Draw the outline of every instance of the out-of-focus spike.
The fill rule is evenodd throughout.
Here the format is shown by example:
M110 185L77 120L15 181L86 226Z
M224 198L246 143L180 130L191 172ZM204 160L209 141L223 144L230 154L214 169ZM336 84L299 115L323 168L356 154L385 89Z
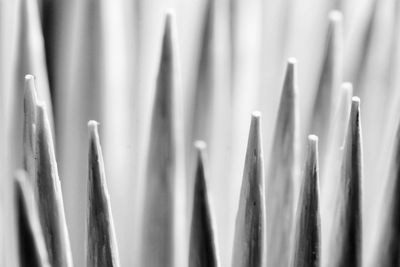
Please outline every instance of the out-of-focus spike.
M261 115L259 112L253 112L252 117L248 141L243 177L238 210L236 220L232 266L235 267L257 267L265 266L266 238L266 221L265 214L264 183L264 168L261 131L260 125Z
M287 66L276 124L275 133L267 178L266 195L266 208L269 221L267 225L268 247L268 266L287 266L289 263L289 250L286 248L290 247L293 221L294 203L294 178L296 174L296 164L298 125L297 95L296 72L296 59L290 58L288 61Z
M36 124L36 114L37 96L36 92L35 79L33 75L25 75L24 100L24 119L23 140L24 156L23 154L24 162L24 167L28 174L31 179L34 180L35 172L35 166L33 146L34 139L33 125Z
M88 125L89 131L89 168L88 191L87 224L87 266L100 267L116 267L120 266L117 244L116 240L113 220L111 211L110 200L106 183L104 164L98 131L98 123L95 121L89 121Z
M330 266L362 266L362 211L361 207L362 181L362 140L360 118L360 99L353 96L350 115L346 138L343 150L342 172L338 189L336 213L332 236L333 245L329 260Z
M310 131L316 134L319 138L319 147L320 155L325 155L326 145L328 143L327 136L331 121L331 110L337 101L340 84L342 81L342 58L343 50L342 21L342 16L341 12L335 10L330 12L329 17L329 25L326 44L325 52L319 78L319 82L314 103Z
M33 192L31 182L27 175L24 171L18 171L15 175L15 182L14 186L16 201L18 230L19 256L20 267L50 267L49 261L44 238L39 219L36 203Z
M202 141L196 141L195 145L197 153L197 163L195 175L194 197L193 206L190 239L189 264L190 267L203 267L207 266L211 267L215 267L219 266L217 253L215 229L215 225L213 223L209 202L206 181L206 174L207 176L204 159L206 144Z
M150 133L150 140L147 163L142 228L142 266L174 266L174 250L177 245L174 240L175 232L174 226L175 222L174 216L175 212L174 206L175 186L177 177L177 164L176 157L177 149L175 107L174 97L176 93L177 81L176 77L175 42L174 16L172 12L167 12L165 20L165 26L163 38L160 62L157 80Z
M297 217L294 247L294 256L292 266L301 267L319 267L320 263L321 239L320 241L321 232L320 225L319 202L319 187L318 146L318 137L314 135L310 135L308 138L308 154L305 166L301 192L297 210Z
M214 0L208 0L206 4L202 31L200 53L197 77L194 94L194 109L192 123L193 121L191 132L192 130L191 142L200 139L205 140L207 143L209 140L210 129L212 126L211 121L213 109L214 89L213 83L214 75L214 67L213 63L214 57L213 53L214 51L213 47L214 23Z
M72 267L72 259L67 227L65 218L63 201L55 154L53 140L51 133L50 125L45 108L42 104L37 104L37 121L35 147L34 146L36 164L37 176L35 183L38 203L39 207L39 215L46 242L49 259L52 266L68 267Z

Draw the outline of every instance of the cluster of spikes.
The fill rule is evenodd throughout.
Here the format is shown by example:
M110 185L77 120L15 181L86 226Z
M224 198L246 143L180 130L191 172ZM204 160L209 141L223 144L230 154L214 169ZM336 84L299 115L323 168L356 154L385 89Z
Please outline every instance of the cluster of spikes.
M264 157L262 112L254 111L248 115L250 119L246 151L241 165L242 176L238 203L231 203L235 208L233 240L217 240L225 225L217 223L212 191L208 162L207 148L212 141L210 127L214 123L212 81L210 36L214 5L207 4L197 84L193 100L188 137L191 147L181 147L183 138L180 123L184 119L180 110L179 62L174 13L170 9L165 14L159 61L145 159L143 192L140 196L139 215L136 219L139 244L132 251L139 265L152 267L169 266L209 267L230 265L234 267L339 266L398 266L400 262L399 248L400 242L400 125L394 133L384 127L386 141L379 155L384 155L386 159L375 162L385 173L386 184L381 215L374 226L374 234L365 241L363 185L365 168L373 169L363 164L363 145L360 106L366 91L354 89L361 97L354 96L352 83L342 81L342 14L333 10L329 15L327 38L317 92L311 109L313 114L304 126L305 136L300 129L297 75L297 61L294 57L287 60L281 93L269 156ZM22 6L26 20L20 37L23 51L19 56L27 61L21 71L28 73L25 77L23 94L13 99L23 115L23 119L8 120L22 148L22 153L13 156L21 158L22 164L14 174L14 195L13 212L3 213L15 216L15 226L0 225L3 229L1 251L13 250L13 242L7 240L16 240L16 260L11 256L3 258L0 265L28 267L72 267L74 250L69 233L68 219L57 162L55 140L60 130L55 127L57 114L53 112L52 98L45 65L44 47L38 46L34 34L39 31L39 15L33 1L24 0ZM97 120L90 120L88 124L87 152L86 203L80 203L82 190L78 189L75 203L86 208L85 247L86 267L121 267L119 247L130 252L126 242L118 245L118 230L114 225L110 195L108 191L105 168ZM355 85L361 87L367 71L363 69L371 47L364 47L355 61ZM72 129L61 129L72 133L81 146L83 137ZM87 89L87 95L98 101L95 89ZM194 164L194 171L185 173L181 166ZM370 43L371 31L370 26L365 33L365 43ZM70 157L83 158L71 149L66 154ZM229 260L221 260L222 251L229 251ZM187 177L188 187L182 186L182 176ZM387 114L395 113L395 104L391 109ZM187 159L183 159L181 151L186 151ZM183 202L191 207L186 210ZM122 207L126 213L130 207Z

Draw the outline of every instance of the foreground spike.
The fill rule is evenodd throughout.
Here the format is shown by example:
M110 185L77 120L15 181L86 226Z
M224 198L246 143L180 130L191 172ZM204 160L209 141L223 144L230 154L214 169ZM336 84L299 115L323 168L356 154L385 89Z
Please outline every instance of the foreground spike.
M146 174L143 218L142 245L142 266L151 266L155 267L160 266L174 266L174 187L176 179L176 154L177 150L176 145L175 105L174 98L176 87L176 65L174 49L176 40L175 40L173 20L174 18L172 13L167 13L166 17L159 70L157 80L155 98L152 117L149 150Z
M259 112L253 112L252 117L246 155L242 184L238 210L236 220L232 266L235 267L258 267L265 266L265 228L266 224L264 194L264 175L262 143L260 123L261 116Z
M329 15L329 26L325 52L319 80L318 90L317 91L313 109L313 117L311 123L311 127L310 131L316 134L320 138L319 147L321 155L325 155L326 145L328 143L327 136L331 121L331 111L337 99L343 72L342 67L343 42L342 29L342 14L338 11L332 11Z
M319 180L318 153L318 137L314 135L310 135L308 138L308 152L302 184L303 184L300 194L300 199L298 203L294 250L294 258L292 264L293 267L320 267L320 259L321 243L320 239L321 233L320 224L319 201Z
M296 160L295 158L297 146L298 125L296 67L297 63L296 59L290 58L287 63L286 73L282 91L275 132L267 179L266 196L266 208L269 220L267 225L268 247L268 256L267 258L268 266L287 266L289 263L289 250L286 248L290 247L292 226L293 222L294 201L293 196L293 186L296 170Z
M333 266L362 266L362 211L361 207L362 181L362 140L360 118L360 99L353 96L347 134L344 146L342 168L342 172L339 187L336 211L334 230L332 237L335 243L333 247L331 262Z
M120 267L117 245L108 191L106 182L103 158L100 143L98 131L98 123L95 121L89 121L88 125L89 131L89 168L88 191L87 224L87 266L98 267Z
M379 239L376 245L376 261L375 266L389 267L392 266L399 266L400 262L400 256L398 252L398 246L400 242L400 166L399 162L400 158L400 125L398 123L396 137L394 145L395 145L393 153L388 182L386 186L384 206L383 209L383 222L380 229L379 235Z
M46 245L51 265L59 267L72 267L72 262L71 251L64 211L63 201L60 182L58 172L50 126L46 111L42 103L37 106L37 121L36 132L35 153L37 176L35 183L39 208L39 215L46 242Z
M35 77L32 75L25 75L24 98L24 127L23 132L24 162L24 167L28 174L31 179L34 180L35 172L34 151L33 152L34 143L34 134L33 125L36 124L36 106L38 102L36 89L35 82Z
M18 218L17 223L18 223L19 257L21 267L50 267L44 238L38 215L37 207L30 180L24 171L18 171L15 175L15 192Z
M195 181L194 196L191 227L190 240L189 267L215 267L219 266L218 261L216 246L214 226L211 215L206 182L206 169L204 165L204 156L206 145L203 141L196 141L195 145L197 152L197 165L195 175Z

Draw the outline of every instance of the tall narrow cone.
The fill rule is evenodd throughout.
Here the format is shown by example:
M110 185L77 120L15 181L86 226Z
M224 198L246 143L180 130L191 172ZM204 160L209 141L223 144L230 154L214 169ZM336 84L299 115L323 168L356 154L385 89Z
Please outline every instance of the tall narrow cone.
M156 85L155 99L152 116L146 173L144 205L143 209L142 234L141 247L142 245L142 266L174 266L174 253L177 245L175 241L175 196L178 192L175 189L177 182L177 151L176 124L175 97L177 86L176 76L175 43L173 13L167 13L166 15L159 70Z
M292 266L297 267L319 267L320 265L321 237L319 203L319 180L318 153L318 137L314 135L310 135L308 138L308 153L304 171L303 183L298 204L294 248L294 256Z
M258 112L253 112L252 117L246 155L239 205L236 220L234 241L232 267L258 267L265 266L266 239L265 234L266 220L265 215L264 184L264 168L260 122L262 115Z
M342 21L342 14L338 11L332 11L329 15L329 25L325 51L322 64L318 87L315 100L314 101L310 132L315 133L319 138L319 146L320 154L324 156L328 142L327 137L332 118L331 110L332 110L337 101L339 91L342 80L342 58L343 50Z
M29 176L33 181L36 173L35 168L34 153L33 149L34 145L34 129L33 125L36 125L36 106L38 102L35 83L35 79L33 75L25 75L24 100L24 118L23 141L23 146L24 152L23 156L24 160L24 167L27 172Z
M267 226L268 245L268 256L267 258L268 266L287 266L289 263L289 252L288 247L290 247L294 208L294 182L297 164L296 163L298 127L298 107L297 102L296 59L290 58L287 63L287 67L283 86L277 120L276 121L275 134L270 159L267 181L266 192L266 204L267 216L269 219Z
M362 266L362 210L361 206L362 182L362 140L360 118L360 99L357 97L353 97L348 127L347 128L347 134L343 150L342 172L338 189L336 212L332 236L333 245L329 261L331 266Z
M381 227L379 233L378 241L375 246L376 255L375 264L377 266L387 267L392 266L399 266L400 262L400 256L398 252L398 246L400 239L400 167L399 163L400 157L400 125L398 123L394 146L388 181L387 181L382 209L383 218Z
M88 123L89 133L89 163L88 196L87 219L87 266L98 267L119 267L120 265L113 220L111 211L110 200L106 183L104 164L98 131L98 124L95 120Z
M51 265L61 267L72 267L72 262L71 251L64 211L63 201L54 148L49 122L45 108L41 103L37 107L37 123L36 130L35 153L37 176L35 183L38 203L39 207L39 215L46 242L47 249Z
M50 267L49 261L44 238L38 215L38 212L32 188L31 182L27 175L24 171L18 171L15 175L15 182L14 187L16 200L18 231L19 255L20 267Z
M219 266L217 253L215 227L213 223L208 196L206 181L206 177L207 175L204 161L206 145L203 141L196 141L195 145L197 153L197 164L195 174L195 179L194 196L191 227L190 240L189 263L189 267L215 267Z

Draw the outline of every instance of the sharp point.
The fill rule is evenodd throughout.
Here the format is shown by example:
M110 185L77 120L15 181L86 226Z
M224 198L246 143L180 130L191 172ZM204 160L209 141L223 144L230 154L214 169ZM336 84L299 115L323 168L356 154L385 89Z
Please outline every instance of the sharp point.
M194 146L198 152L203 152L207 147L207 146L206 142L205 142L201 140L197 140L194 142Z
M337 10L333 10L331 11L330 11L328 16L330 21L335 24L337 23L341 23L343 19L343 15L341 11Z
M253 111L251 115L252 116L252 120L258 122L261 120L261 112L259 111Z
M314 135L315 134L310 134L309 136L308 134L308 139L310 144L317 144L318 142L318 136Z
M352 109L351 113L357 112L358 114L360 107L360 101L361 101L359 97L355 96L353 96L352 99L352 106L351 111Z
M175 22L175 16L176 18L175 10L172 8L167 8L165 11L165 26L166 30L171 30L172 27Z
M94 120L90 120L89 122L88 120L88 129L91 137L98 135L98 127L99 123L98 122Z

